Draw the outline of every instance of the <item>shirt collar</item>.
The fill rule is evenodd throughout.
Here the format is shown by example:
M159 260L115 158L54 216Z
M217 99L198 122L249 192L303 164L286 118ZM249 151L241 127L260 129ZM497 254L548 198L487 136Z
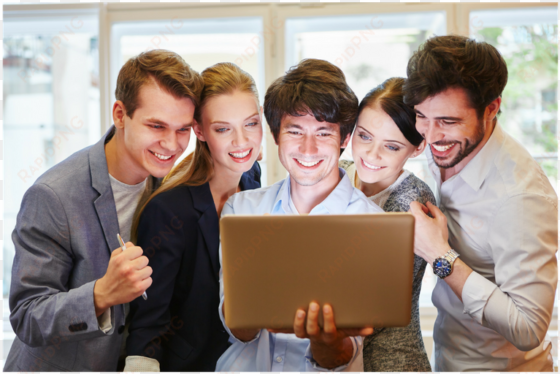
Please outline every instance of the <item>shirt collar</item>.
M478 191L491 169L494 161L500 149L504 139L504 134L500 125L497 123L490 137L487 142L474 158L456 175L464 180L474 191ZM435 163L430 148L426 154L427 155L429 167L436 180L439 187L441 184L441 176L439 168Z
M347 176L345 171L341 168L339 168L339 175L340 181L332 192L322 202L312 209L311 214L319 214L323 209L329 214L344 214L351 201L354 189L349 178ZM288 176L284 181L280 188L273 206L272 212L275 213L281 212L289 214L297 214L293 212L290 206L291 197L290 176Z

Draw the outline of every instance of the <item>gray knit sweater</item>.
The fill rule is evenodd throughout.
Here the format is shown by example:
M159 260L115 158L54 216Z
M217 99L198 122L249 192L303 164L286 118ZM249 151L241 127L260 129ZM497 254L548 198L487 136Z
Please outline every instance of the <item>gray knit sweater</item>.
M398 372L419 372L432 371L424 346L421 333L419 311L419 299L424 272L427 264L423 259L415 255L413 278L411 321L407 327L401 328L385 328L375 329L373 334L365 338L363 354L364 366L364 371L381 372L393 371ZM408 212L411 201L418 201L424 205L428 200L436 206L436 200L428 185L411 173L392 192L383 206L385 212ZM338 165L346 170L353 165L352 161L341 160Z

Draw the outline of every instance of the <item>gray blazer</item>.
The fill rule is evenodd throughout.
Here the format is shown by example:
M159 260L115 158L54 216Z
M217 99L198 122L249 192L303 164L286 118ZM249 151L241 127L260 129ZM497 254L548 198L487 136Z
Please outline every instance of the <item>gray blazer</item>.
M17 336L6 360L4 371L116 371L123 335L125 314L123 304L111 307L111 330L105 334L99 328L94 306L93 291L95 282L105 274L112 250L118 248L117 234L119 227L115 203L110 183L104 145L112 136L115 130L113 126L98 143L75 153L43 174L25 193L12 237L16 252L13 267L9 303L11 312L10 321Z

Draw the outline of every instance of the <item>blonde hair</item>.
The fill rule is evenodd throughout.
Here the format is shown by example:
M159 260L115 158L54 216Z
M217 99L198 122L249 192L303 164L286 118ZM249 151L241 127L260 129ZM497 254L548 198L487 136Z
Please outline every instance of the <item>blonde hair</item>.
M141 214L151 199L164 192L181 185L192 186L202 185L210 181L214 173L213 160L207 143L197 139L195 150L184 159L166 176L161 186L150 195L142 198L135 213L132 228L132 241L136 244L138 226ZM196 107L194 117L198 124L202 125L202 111L210 98L225 94L230 94L236 91L252 93L258 102L258 93L254 79L246 72L233 63L225 62L216 64L206 69L201 73L204 84L200 97L200 104Z

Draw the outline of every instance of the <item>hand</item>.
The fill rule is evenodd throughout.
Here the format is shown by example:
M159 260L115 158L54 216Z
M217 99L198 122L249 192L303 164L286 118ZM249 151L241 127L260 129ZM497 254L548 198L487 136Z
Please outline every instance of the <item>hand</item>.
M112 252L107 271L105 275L95 283L94 290L94 303L97 317L103 314L105 310L112 306L127 303L139 297L152 283L152 268L147 266L149 261L147 257L142 255L142 249L129 242L126 245L126 252L119 247Z
M425 260L431 265L436 258L445 255L450 248L448 241L448 237L447 218L436 206L429 202L425 206L415 200L410 204L410 208L409 212L415 217L415 229L414 252ZM433 218L427 215L430 214Z
M365 336L373 334L373 328L369 327L361 329L337 329L335 323L333 309L328 303L323 306L323 317L324 325L322 330L318 324L318 317L320 308L319 304L311 301L306 318L306 312L302 309L297 310L294 325L294 332L298 338L308 338L311 344L310 348L314 359L322 368L331 369L346 364L352 360L353 346L349 336Z

